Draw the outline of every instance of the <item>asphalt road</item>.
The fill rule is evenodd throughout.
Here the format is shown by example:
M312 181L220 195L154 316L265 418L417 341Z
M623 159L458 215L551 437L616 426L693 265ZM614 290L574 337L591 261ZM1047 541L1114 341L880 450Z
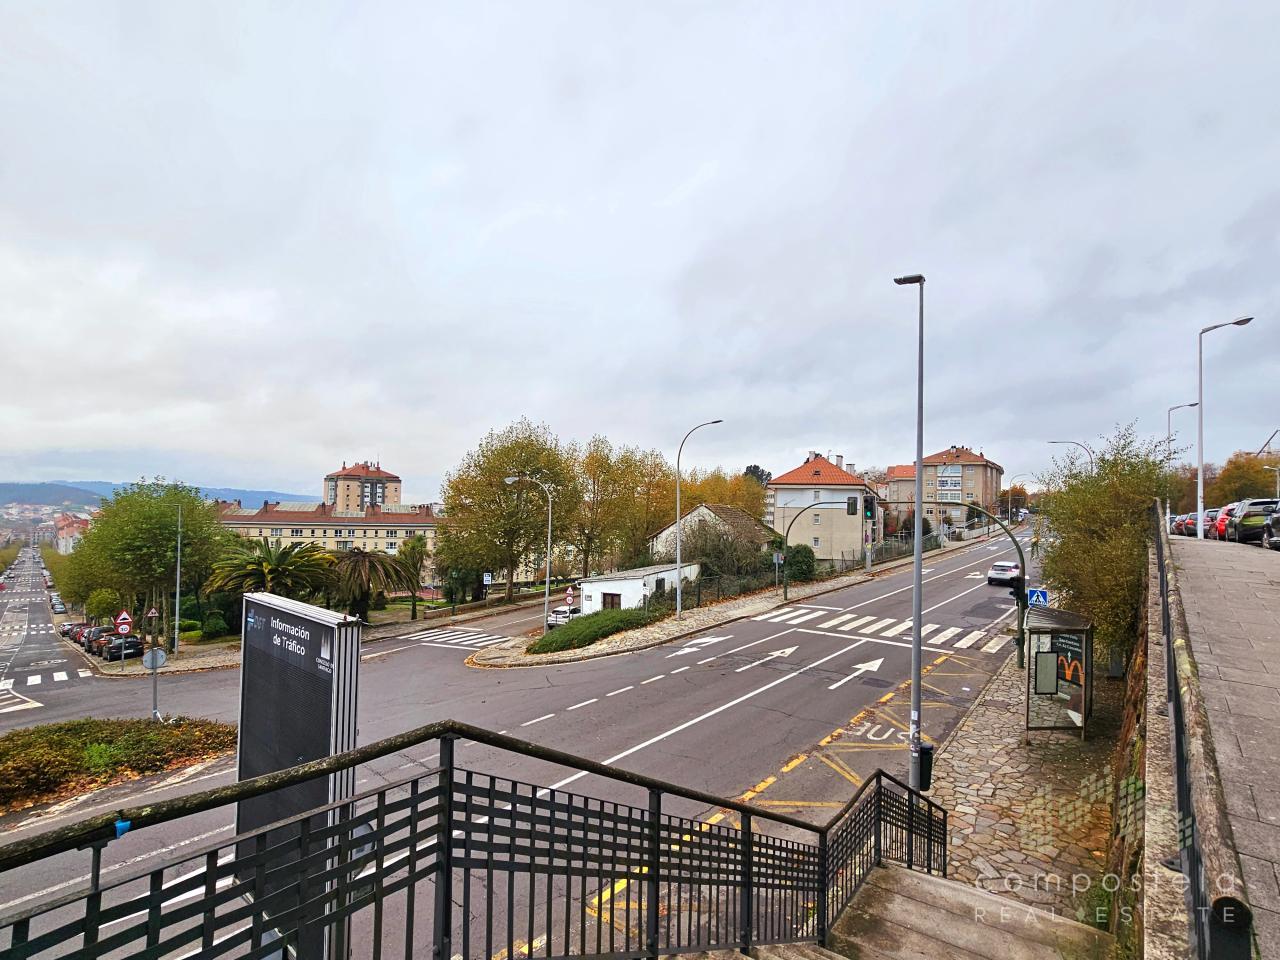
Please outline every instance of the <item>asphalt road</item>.
M423 626L422 636L371 645L361 659L359 741L364 744L438 719L453 718L724 797L744 796L822 823L877 765L902 775L906 765L904 725L891 700L910 676L911 571L907 566L854 586L649 650L571 664L521 669L475 669L464 664L482 630ZM988 586L984 573L991 562L1014 554L1005 539L926 559L923 605L925 663L938 672L926 684L925 734L939 741L1011 649L1012 600L1006 587ZM39 706L0 714L0 729L74 716L148 716L151 686L147 680L79 678L15 687L25 696L40 689ZM7 840L64 824L73 818L229 782L234 775L229 761L151 781L122 785L0 820ZM230 811L215 811L177 823L130 833L104 851L104 880L161 847L171 855L231 836ZM599 797L637 802L635 789L462 742L457 761L464 767ZM225 670L161 678L162 711L235 719L239 672ZM88 855L74 851L4 875L0 911L85 883ZM19 641L4 677L28 677L44 659L73 659L74 647L38 630ZM359 768L358 791L401 779L437 758L433 744ZM50 621L47 605L37 596L10 597L31 625ZM843 730L850 753L826 756L820 748Z

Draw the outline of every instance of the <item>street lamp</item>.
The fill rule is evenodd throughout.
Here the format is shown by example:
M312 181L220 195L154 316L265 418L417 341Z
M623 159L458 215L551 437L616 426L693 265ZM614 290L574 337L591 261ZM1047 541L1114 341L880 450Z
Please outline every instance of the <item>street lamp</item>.
M676 618L680 619L682 612L682 593L681 532L681 469L680 465L683 446L693 432L703 427L723 423L722 418L697 424L686 433L679 446L677 454L676 499L676 568L675 572L676 586Z
M1069 444L1077 446L1084 450L1089 458L1092 473L1096 469L1093 452L1088 446L1081 442L1068 440L1051 440L1047 443L1054 444Z
M900 285L916 285L918 290L917 397L916 424L916 449L914 495L914 530L913 561L911 690L909 786L916 791L921 789L921 716L922 573L923 567L922 550L923 492L924 338L924 305L923 294L925 279L923 275L916 274L895 278L894 283Z
M1198 463L1197 472L1197 517L1196 521L1197 539L1204 540L1203 469L1204 458L1203 453L1203 334L1227 326L1245 326L1254 319L1248 315L1231 321L1207 326L1200 331L1198 337L1198 413L1197 436Z
M1263 469L1275 472L1276 476L1276 499L1280 501L1280 467L1264 465Z
M546 584L544 592L544 602L543 635L545 636L548 630L549 606L549 597L551 573L552 514L552 494L550 488L543 482L533 477L525 475L526 476L508 476L503 481L508 485L512 485L521 480L528 480L537 484L543 489L547 499L547 534L546 557Z
M1167 432L1166 434L1167 454L1171 460L1172 457L1172 439L1171 416L1172 412L1178 409L1187 408L1198 407L1198 402L1190 402L1169 407L1167 413ZM1171 503L1170 498L1166 497L1166 529L1168 529L1171 521Z

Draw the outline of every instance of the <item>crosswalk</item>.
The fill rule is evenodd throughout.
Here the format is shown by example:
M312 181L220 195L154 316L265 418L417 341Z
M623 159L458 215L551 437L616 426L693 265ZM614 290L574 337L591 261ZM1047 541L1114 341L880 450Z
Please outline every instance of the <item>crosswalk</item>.
M45 684L45 673L32 673L14 678L7 678L0 680L0 691L9 691L15 688L36 687ZM65 682L72 679L84 679L92 676L92 671L85 669L52 670L47 678L50 684Z
M52 624L34 624L32 625L0 625L0 637L21 633L30 634L36 634L40 633L49 634L56 632L56 627Z
M843 613L819 623L809 623L821 616L829 616L830 610L815 611L801 607L783 607L751 619L758 621L791 626L808 623L814 628L903 641L910 639L913 622L892 617ZM939 624L925 623L920 630L924 645L935 647L949 646L954 649L966 650L975 649L985 653L999 652L1011 638L1002 632L988 635L986 631L961 627L945 627Z
M506 636L490 634L475 629L444 627L397 637L396 641L417 641L424 645L477 649L494 645L510 639Z

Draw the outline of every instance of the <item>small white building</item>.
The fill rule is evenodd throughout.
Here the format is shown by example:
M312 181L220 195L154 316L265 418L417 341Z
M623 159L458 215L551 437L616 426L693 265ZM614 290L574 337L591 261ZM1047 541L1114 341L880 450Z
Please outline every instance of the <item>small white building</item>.
M581 608L584 615L607 609L629 609L642 607L648 597L661 590L674 587L676 568L675 563L665 563L588 578L580 580ZM680 569L686 583L695 579L699 572L699 565L695 563L683 563Z

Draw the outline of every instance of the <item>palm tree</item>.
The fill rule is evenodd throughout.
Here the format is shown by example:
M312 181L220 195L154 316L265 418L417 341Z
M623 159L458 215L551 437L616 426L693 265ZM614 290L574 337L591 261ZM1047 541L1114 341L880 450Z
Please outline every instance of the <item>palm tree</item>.
M213 565L213 573L204 586L204 592L227 591L239 593L266 592L297 599L323 590L332 578L333 558L316 543L300 542L274 548L266 538L258 540L244 540L233 545L225 556Z
M395 558L402 577L402 586L411 592L411 620L417 620L418 591L421 587L421 571L428 554L426 537L416 535L401 543Z
M402 571L395 558L389 554L378 551L368 551L358 547L333 553L337 593L339 600L346 604L348 614L367 623L371 600L376 593L384 592L403 583Z

